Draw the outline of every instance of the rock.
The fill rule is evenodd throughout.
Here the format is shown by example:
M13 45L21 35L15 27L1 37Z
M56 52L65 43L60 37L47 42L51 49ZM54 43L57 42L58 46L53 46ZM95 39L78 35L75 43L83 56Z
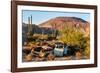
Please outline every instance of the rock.
M47 58L49 61L55 60L53 59L55 58L53 54L49 54Z
M28 61L32 61L32 56L33 55L29 54L25 56L25 60Z
M76 52L75 55L76 59L79 59L77 60L81 59L81 53L80 52Z

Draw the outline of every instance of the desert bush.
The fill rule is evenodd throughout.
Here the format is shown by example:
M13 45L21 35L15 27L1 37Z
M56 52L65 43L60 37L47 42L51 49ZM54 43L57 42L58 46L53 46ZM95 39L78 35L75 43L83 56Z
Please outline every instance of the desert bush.
M60 40L67 44L68 45L73 46L77 45L77 47L79 47L81 51L82 54L88 58L89 58L90 54L90 47L89 43L90 45L90 40L89 36L85 36L85 33L83 31L82 32L80 28L70 27L68 27L66 28L61 31L60 30L60 35L59 40Z
M89 36L84 38L86 38L85 41L86 39L86 43L84 43L84 48L83 53L86 58L90 58L90 40Z
M81 46L80 45L81 40L82 41L81 39L83 39L83 34L80 30L73 27L74 28L69 28L69 27L65 29L64 28L61 32L60 30L60 36L59 40L60 40L67 44L68 45L73 45L71 46L77 45Z

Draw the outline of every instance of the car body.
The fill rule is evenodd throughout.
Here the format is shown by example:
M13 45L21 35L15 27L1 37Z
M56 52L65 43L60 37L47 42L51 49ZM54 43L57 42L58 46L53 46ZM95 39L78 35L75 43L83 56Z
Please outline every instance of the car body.
M44 45L46 46L42 46L43 49L46 50L52 50L54 48Z
M51 53L52 53L53 48L52 50L52 48L47 46L42 46L44 47L36 47L32 52L33 55L35 56L42 57L46 57Z
M43 48L38 46L39 47L35 47L32 51L31 49L31 53L35 56L42 57L44 57L45 53L43 52Z
M53 54L54 52L54 56L63 56L67 54L67 50L68 50L67 46L63 45L65 44L60 43L56 43L55 46Z
M29 46L25 46L21 48L23 49L22 50L23 54L27 54L26 55L30 53L31 53L31 47Z

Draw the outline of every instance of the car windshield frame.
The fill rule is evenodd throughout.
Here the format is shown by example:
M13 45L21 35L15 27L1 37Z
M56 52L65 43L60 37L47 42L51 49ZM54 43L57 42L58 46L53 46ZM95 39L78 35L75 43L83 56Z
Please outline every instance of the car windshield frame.
M59 49L64 47L63 44L56 44L55 48L59 48Z

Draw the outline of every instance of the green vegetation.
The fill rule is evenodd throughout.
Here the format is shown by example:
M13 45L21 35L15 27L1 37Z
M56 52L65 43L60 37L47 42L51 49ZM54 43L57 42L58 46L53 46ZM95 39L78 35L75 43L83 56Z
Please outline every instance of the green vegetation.
M78 29L74 27L68 27L66 28L61 31L60 30L60 35L59 40L62 41L68 45L72 46L76 46L79 47L82 54L83 55L87 57L88 58L89 58L90 52L90 44L89 46L90 43L89 36L85 36L85 32L84 34L82 30L78 28Z
M85 58L90 58L90 40L89 36L87 37L85 37L86 44L85 42L84 45L84 51L83 54L87 57Z
M67 28L66 28L61 31L60 32L61 37L60 35L59 39L60 40L67 44L68 45L72 45L72 46L76 45L80 45L81 39L83 39L83 33L78 29L69 27Z

